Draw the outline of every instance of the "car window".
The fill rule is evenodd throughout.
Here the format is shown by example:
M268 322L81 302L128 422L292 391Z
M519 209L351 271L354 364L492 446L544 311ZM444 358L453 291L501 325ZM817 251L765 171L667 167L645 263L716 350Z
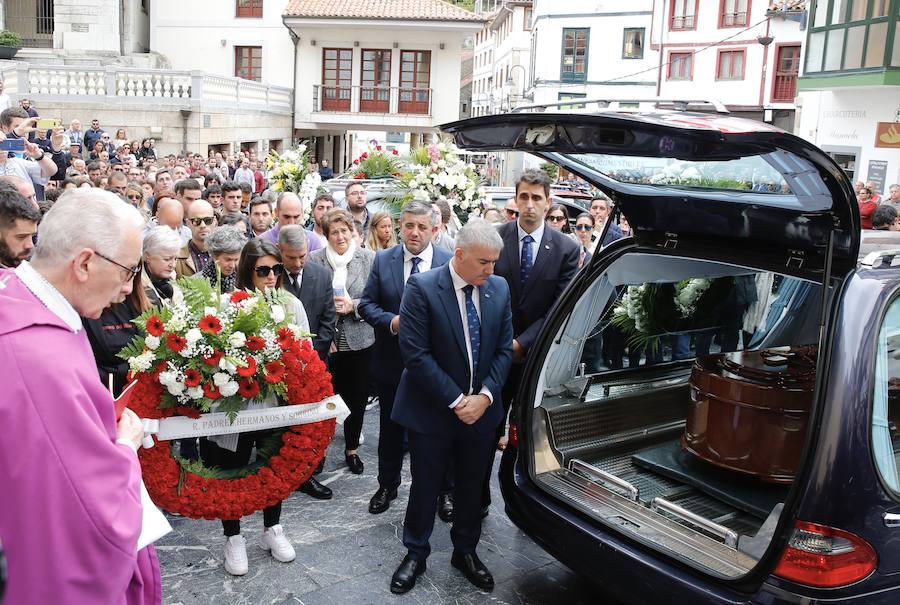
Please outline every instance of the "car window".
M877 467L885 483L895 492L900 491L900 475L898 471L900 452L900 433L897 428L900 423L900 297L891 303L885 316L878 337L872 419L872 447Z

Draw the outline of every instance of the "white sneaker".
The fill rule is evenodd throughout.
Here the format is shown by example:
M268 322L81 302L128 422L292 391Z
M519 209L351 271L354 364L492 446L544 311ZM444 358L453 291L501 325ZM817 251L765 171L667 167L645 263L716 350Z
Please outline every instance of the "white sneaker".
M248 563L245 538L241 535L236 535L228 538L225 547L225 556L224 567L227 572L233 575L239 576L244 575L248 572Z
M284 534L282 526L278 524L266 529L265 529L260 538L259 543L260 547L267 551L271 551L272 557L281 562L289 562L294 560L296 555L293 547Z

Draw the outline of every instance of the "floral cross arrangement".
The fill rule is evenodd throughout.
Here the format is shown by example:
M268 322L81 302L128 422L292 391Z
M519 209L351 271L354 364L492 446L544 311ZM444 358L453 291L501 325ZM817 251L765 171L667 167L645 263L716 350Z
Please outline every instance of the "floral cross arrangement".
M348 172L349 177L355 179L385 179L401 177L402 167L398 152L395 148L389 153L383 150L382 146L378 145L371 146L354 161Z
M304 223L308 220L315 197L319 193L322 181L318 172L309 170L310 155L305 144L301 144L280 154L272 149L266 159L266 164L269 178L272 183L272 190L278 192L287 191L296 193L303 203Z

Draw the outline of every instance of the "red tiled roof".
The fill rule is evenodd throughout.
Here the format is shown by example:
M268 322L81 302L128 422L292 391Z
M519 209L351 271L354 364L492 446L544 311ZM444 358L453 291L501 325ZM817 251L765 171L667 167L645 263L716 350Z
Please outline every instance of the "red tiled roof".
M282 16L290 17L406 20L453 21L466 21L477 22L484 21L478 15L442 0L290 0Z

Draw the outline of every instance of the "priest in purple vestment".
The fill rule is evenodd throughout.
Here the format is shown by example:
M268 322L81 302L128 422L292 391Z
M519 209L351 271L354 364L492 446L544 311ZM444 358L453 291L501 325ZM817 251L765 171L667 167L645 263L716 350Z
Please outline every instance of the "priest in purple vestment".
M140 491L141 470L136 453L143 435L139 419L128 409L117 423L111 395L99 380L92 352L78 315L95 319L110 303L122 300L131 291L133 274L140 268L142 219L136 210L112 194L94 188L67 191L42 220L32 260L12 270L0 270L0 365L3 375L0 408L0 534L8 564L7 604L152 604L161 603L160 571L153 547L137 548L142 522Z

